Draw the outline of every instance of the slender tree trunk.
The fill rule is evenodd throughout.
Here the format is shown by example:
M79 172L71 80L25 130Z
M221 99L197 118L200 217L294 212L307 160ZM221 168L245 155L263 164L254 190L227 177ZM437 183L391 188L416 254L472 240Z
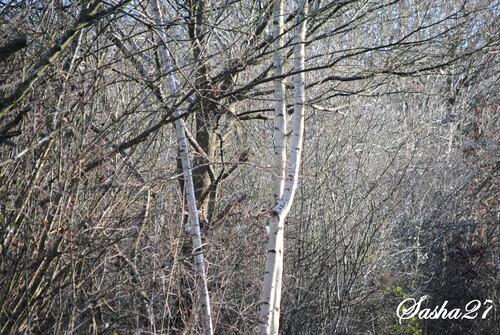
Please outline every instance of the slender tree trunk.
M286 128L287 124L286 115L285 84L282 78L274 81L275 95L275 123L274 146L275 162L274 201L277 203L282 196L285 183L286 157ZM281 78L283 73L283 27L284 23L283 10L283 0L276 0L274 4L273 13L273 33L274 41L273 46L274 48L273 61L274 74L276 78ZM276 270L276 276L274 280L275 289L272 304L274 307L272 311L271 330L273 333L277 333L279 327L280 305L282 274L283 254L276 254L277 259L276 262L278 266ZM283 229L280 229L276 237L276 244L283 246Z
M175 124L179 146L179 151L181 158L184 178L186 185L186 192L190 223L187 230L191 236L194 256L194 261L198 274L198 281L199 301L201 312L201 318L204 330L204 334L213 334L213 328L211 316L211 311L209 295L207 284L202 245L200 225L194 187L191 164L189 159L188 144L185 133L182 119L178 119ZM177 111L176 116L180 115L181 111Z
M197 280L201 317L204 334L213 335L213 325L211 315L210 299L207 284L201 236L200 224L194 186L192 168L189 156L188 140L185 133L183 120L180 118L175 121L175 125L179 149L179 153L181 160L187 200L187 205L189 213L189 224L187 228L188 233L191 235L194 258L194 264L198 273ZM171 57L167 48L163 44L160 50L162 59L165 63L167 72L167 82L170 92L177 94L178 90L174 75ZM155 16L161 25L163 26L161 14L158 1L155 1L153 8ZM166 34L160 28L160 34L163 40L166 41ZM177 117L181 115L181 111L177 110L174 115Z
M274 76L279 79L274 80L275 98L275 113L274 146L275 163L273 196L276 204L282 196L285 180L286 156L286 142L285 138L286 130L286 112L285 89L284 79L281 79L283 72L283 27L284 23L283 14L283 0L275 0L273 10L273 36L274 40L273 45L273 66Z
M284 240L283 236L285 219L290 210L293 200L298 181L299 170L303 140L304 124L304 102L305 98L304 91L304 45L306 28L307 0L298 0L298 24L296 38L294 46L294 55L295 59L294 70L298 73L294 74L294 107L293 124L291 146L289 154L289 164L286 172L283 190L280 199L271 213L269 225L269 239L267 248L265 270L260 315L261 334L278 334L280 310L282 272L283 268L283 246ZM278 105L280 100L279 88L276 93L276 105ZM275 8L275 15L279 15L279 3ZM277 160L282 158L276 153ZM275 182L275 191L277 188L277 182ZM280 107L276 106L277 112ZM281 163L277 161L276 166Z

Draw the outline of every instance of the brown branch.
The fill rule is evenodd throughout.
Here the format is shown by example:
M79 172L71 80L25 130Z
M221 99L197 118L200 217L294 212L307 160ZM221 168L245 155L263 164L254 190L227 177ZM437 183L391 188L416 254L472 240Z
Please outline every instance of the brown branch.
M0 61L2 60L6 60L8 57L16 52L21 50L27 46L27 40L26 36L22 36L14 39L10 41L5 45L0 47Z
M157 123L132 139L115 146L113 150L101 157L96 159L90 163L85 166L84 171L87 172L97 167L117 154L123 151L139 144L148 139L151 134L157 131L162 127L167 124L175 122L177 119L185 117L188 114L186 113L173 117L170 116L174 113L170 112Z
M104 11L97 13L97 11L102 4L102 0L95 0L86 10L82 12L73 27L65 32L37 63L34 67L32 71L23 82L19 85L15 91L0 104L0 117L8 113L10 109L26 95L34 84L39 80L52 62L67 46L77 34L81 30L95 22L96 20L104 17L121 8L130 2L130 0L126 0Z

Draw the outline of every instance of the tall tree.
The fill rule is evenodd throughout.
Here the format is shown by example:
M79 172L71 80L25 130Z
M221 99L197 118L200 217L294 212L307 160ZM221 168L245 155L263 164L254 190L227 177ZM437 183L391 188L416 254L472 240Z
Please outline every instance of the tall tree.
M189 147L181 110L175 110L174 117L176 118L175 125L183 174L184 178L187 208L189 213L189 224L186 228L192 239L192 251L194 255L194 263L198 276L197 280L202 326L205 335L210 335L214 334L211 314L210 299L207 284L207 279L200 225L200 221L192 169L189 153ZM167 75L167 83L170 93L176 95L178 91L176 80L174 76L174 68L172 62L172 58L165 44L167 40L166 32L163 30L164 22L161 13L161 7L159 1L155 0L153 3L153 12L159 24L160 48L161 61L165 67Z
M304 133L305 89L304 76L305 42L306 44L307 1L299 0L297 10L297 29L294 44L294 102L292 136L289 155L289 165L286 171L285 180L282 193L280 187L274 189L279 189L281 196L276 206L272 209L269 224L269 239L266 254L265 274L264 279L260 314L261 334L278 334L281 296L281 285L283 268L284 234L285 220L291 208L298 183ZM276 166L283 166L284 157L278 151L282 148L284 133L281 129L285 123L281 121L283 94L281 85L276 84L276 97L275 108L277 116L276 135L280 144L276 154ZM279 27L283 25L278 20L281 15L281 7L278 3L275 8L275 19L277 23L275 29L275 37L280 37ZM274 184L281 185L281 172L274 178L279 179ZM278 64L274 66L279 70L282 65ZM280 52L280 48L274 52Z

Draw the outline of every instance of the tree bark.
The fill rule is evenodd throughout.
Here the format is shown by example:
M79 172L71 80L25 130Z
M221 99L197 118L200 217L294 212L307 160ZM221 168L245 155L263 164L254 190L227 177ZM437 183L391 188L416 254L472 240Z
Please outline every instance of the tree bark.
M283 77L283 27L284 23L283 10L283 0L275 0L273 10L273 67L274 77L279 78L274 81L275 98L274 105L275 111L274 146L275 164L273 197L276 204L282 196L285 180L286 156L286 142L285 138L286 130L286 112L285 89L285 85Z
M274 145L275 153L275 170L274 201L277 203L282 196L285 183L286 157L286 128L287 124L286 115L285 84L283 79L278 79L274 81L275 93L275 141ZM283 28L284 24L283 5L283 0L279 0L274 2L273 15L273 35L274 40L273 44L274 48L273 61L274 74L276 78L282 78L283 73L283 57L282 53L283 43ZM273 306L271 324L271 332L277 334L279 326L281 291L283 254L277 254L277 263L276 276L274 280L275 289L273 299ZM283 247L283 229L280 229L276 237L276 244Z
M295 59L294 66L294 103L293 124L291 146L289 154L289 164L286 172L283 190L280 199L272 211L269 224L269 239L267 248L265 270L260 315L261 334L278 334L279 326L281 291L281 286L283 266L284 225L285 219L289 212L292 204L298 182L299 171L303 140L304 124L304 102L305 98L304 89L304 56L305 50L304 46L306 30L307 0L299 0L297 17L298 23L294 46L294 55ZM276 104L279 105L279 88L276 94ZM276 9L275 14L279 14L279 9ZM282 156L276 155L277 160ZM276 106L276 111L281 107ZM276 166L281 163L277 161ZM275 178L279 178L278 174Z
M215 119L218 109L214 103L215 93L209 75L210 71L205 54L207 34L206 21L205 17L210 8L207 8L207 0L192 0L187 2L189 11L188 28L188 32L196 65L194 84L197 92L197 103L194 107L195 111L195 132L194 136L197 143L203 151L195 156L193 162L194 169L193 172L194 186L200 212L200 219L205 223L209 225L212 221L212 217L215 207L216 191L215 178L213 168L213 162L215 158L217 145L217 137L214 131Z
M189 223L186 231L191 235L194 258L194 264L198 274L197 281L198 291L203 333L209 335L213 335L213 325L211 315L210 299L207 284L206 273L204 263L203 245L202 245L199 213L196 199L192 168L189 156L188 142L184 128L184 124L182 118L178 118L175 122L180 158L181 159L189 217ZM171 57L167 48L162 44L160 50L162 59L165 63L167 76L167 84L170 90L173 94L177 94L178 90L172 66ZM161 14L158 1L155 1L153 8L154 14L159 23L163 26ZM164 43L167 37L164 31L160 29L160 34ZM183 113L179 110L175 110L175 116L178 117Z

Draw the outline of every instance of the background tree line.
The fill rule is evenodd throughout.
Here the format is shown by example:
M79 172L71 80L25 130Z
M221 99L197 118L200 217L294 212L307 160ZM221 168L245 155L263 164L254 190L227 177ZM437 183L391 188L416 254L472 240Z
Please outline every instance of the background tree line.
M214 329L216 334L248 334L256 332L270 212L276 200L273 194L275 121L273 110L274 82L283 82L285 110L292 114L294 63L293 42L298 26L296 2L284 2L282 48L274 48L273 1L158 1L137 1L0 1L0 329L2 334L39 334L138 333L197 334L202 332L193 257L196 252L186 231L188 205L174 122L183 120L191 158L194 188L200 221ZM299 182L292 209L285 223L285 251L280 325L282 334L452 334L495 334L499 311L493 309L485 320L408 322L398 326L395 309L404 296L428 295L431 307L449 299L449 305L461 308L472 299L499 301L499 195L498 30L495 25L499 10L497 1L355 0L325 2L309 0L305 38L305 134ZM278 52L283 59L282 76L273 72L273 56ZM166 67L162 50L168 50L172 67ZM165 90L173 76L177 90Z

